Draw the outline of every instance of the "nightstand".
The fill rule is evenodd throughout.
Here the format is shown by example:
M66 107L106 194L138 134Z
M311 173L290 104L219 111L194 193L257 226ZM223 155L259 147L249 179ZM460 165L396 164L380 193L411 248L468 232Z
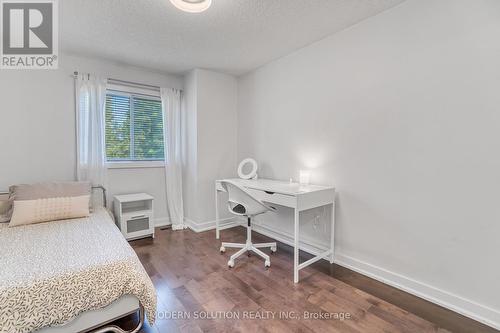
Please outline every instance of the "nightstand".
M144 193L138 193L136 194L118 195L114 196L114 210L116 218L116 223L124 236L127 240L131 240L148 237L150 236L154 238L154 230L153 203L154 199L151 195Z

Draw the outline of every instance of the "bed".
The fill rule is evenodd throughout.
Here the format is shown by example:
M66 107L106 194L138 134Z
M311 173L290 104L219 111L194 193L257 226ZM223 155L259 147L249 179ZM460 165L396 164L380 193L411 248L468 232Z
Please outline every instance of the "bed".
M150 323L154 323L156 310L156 293L152 283L135 253L115 225L109 211L102 207L96 207L89 217L12 227L8 227L7 223L0 223L0 332L16 332L20 333L36 331L42 333L71 332L125 332L116 326L99 327L121 317L139 311L141 320L134 332L139 330L145 315Z

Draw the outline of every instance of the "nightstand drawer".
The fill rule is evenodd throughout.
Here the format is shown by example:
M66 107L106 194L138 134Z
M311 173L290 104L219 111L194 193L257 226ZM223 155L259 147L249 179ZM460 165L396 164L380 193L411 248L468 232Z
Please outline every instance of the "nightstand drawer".
M125 226L127 234L131 234L133 233L143 231L141 232L148 231L148 233L151 228L151 217L146 215L141 215L143 216L129 219L125 219Z
M123 217L121 224L122 231L124 231L127 239L137 238L143 236L152 235L154 231L154 222L151 214L140 214L133 216L127 217Z

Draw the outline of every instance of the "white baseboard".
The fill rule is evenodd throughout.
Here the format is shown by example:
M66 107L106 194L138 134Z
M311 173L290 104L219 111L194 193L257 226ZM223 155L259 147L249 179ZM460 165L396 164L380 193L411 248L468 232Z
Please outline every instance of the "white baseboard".
M165 218L156 218L154 219L155 227L161 227L166 226L171 224L171 222L169 218L167 217L163 217Z
M365 262L346 255L335 253L335 263L369 277L424 299L492 327L496 329L500 329L500 311L464 298L460 296L432 286L405 276Z
M252 227L254 231L264 235L272 238L278 241L286 244L292 246L294 245L293 239L293 235L291 233L287 233L275 228L261 224L253 224ZM300 236L299 249L314 255L318 255L325 251L330 247L326 244L323 244L309 237Z
M202 232L207 231L213 229L215 229L215 220L211 221L201 222L199 223L192 220L188 218L185 218L185 222L187 227L196 232ZM230 218L221 219L219 220L221 225L232 222L236 219L233 217L228 217Z

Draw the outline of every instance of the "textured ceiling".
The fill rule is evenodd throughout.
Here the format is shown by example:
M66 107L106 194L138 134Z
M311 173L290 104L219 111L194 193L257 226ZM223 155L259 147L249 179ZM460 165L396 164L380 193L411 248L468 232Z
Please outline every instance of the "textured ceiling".
M167 0L60 0L60 20L61 50L66 52L104 58L169 73L182 73L193 68L206 68L238 75L244 73L311 43L403 2L405 0L214 0L211 8L202 14L190 14L179 11Z

